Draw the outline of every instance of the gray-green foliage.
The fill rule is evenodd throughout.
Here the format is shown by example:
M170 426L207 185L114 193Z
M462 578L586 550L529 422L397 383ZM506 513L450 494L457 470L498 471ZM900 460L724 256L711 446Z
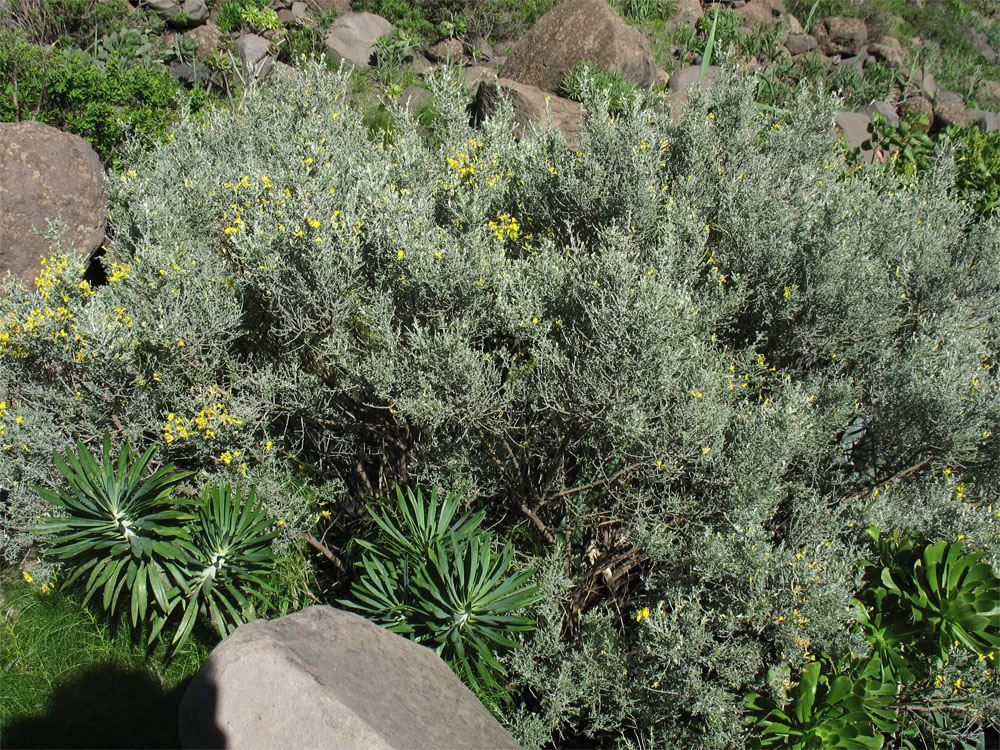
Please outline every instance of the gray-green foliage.
M693 101L677 125L639 102L619 115L592 115L574 152L553 132L517 141L503 115L472 131L457 86L435 82L436 139L428 144L401 111L391 132L372 140L361 113L346 107L345 79L314 66L247 97L240 116L220 112L179 125L170 143L109 181L112 236L106 261L113 282L90 296L77 288L71 261L46 294L15 290L0 309L0 388L7 402L0 483L11 494L4 553L12 558L30 539L16 529L37 512L24 485L50 481L40 470L54 446L100 434L113 416L131 438L164 436L164 459L222 480L246 474L290 536L316 520L316 495L347 506L384 497L397 482L446 486L474 500L504 534L529 541L549 583L533 637L507 660L513 694L526 702L504 714L516 735L532 747L555 735L588 743L720 747L740 745L743 696L762 686L769 666L798 672L811 653L865 653L870 645L849 627L869 525L953 541L959 534L997 563L995 487L1000 478L998 378L1000 222L979 221L948 195L948 158L906 189L887 173L848 179L831 128L834 102L805 90L793 115L776 122L757 112L747 80L724 81ZM996 722L996 688L969 696L977 710Z

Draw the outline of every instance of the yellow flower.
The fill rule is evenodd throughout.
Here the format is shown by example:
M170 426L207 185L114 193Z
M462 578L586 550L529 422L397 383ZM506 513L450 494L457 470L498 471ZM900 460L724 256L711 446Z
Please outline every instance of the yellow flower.
M25 582L31 584L29 583L33 583L34 580L30 573L26 571L22 571L22 576Z
M640 622L644 619L648 618L650 615L650 610L647 606L637 612L636 618L636 622Z

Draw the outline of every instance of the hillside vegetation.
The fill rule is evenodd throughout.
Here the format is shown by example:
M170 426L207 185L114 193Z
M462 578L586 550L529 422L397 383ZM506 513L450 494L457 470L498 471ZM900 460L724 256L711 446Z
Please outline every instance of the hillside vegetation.
M356 74L305 61L239 94L239 104L184 108L157 143L128 138L113 145L104 286L84 282L85 260L56 244L33 288L15 284L0 302L0 477L2 554L41 585L80 575L72 588L152 642L208 644L246 618L280 615L313 600L351 608L438 650L526 747L974 747L1000 725L1000 610L995 601L1000 532L1000 217L974 186L957 183L963 153L945 138L914 168L854 167L831 129L838 100L822 82L802 82L786 107L761 109L758 77L727 74L673 123L652 92L612 101L597 75L577 80L587 115L576 151L554 130L516 139L509 105L475 129L457 72L445 65L426 77L433 98L419 121L387 101L375 116ZM229 569L211 551L211 532L243 513L241 559ZM145 495L115 462L126 443L161 473ZM473 592L467 570L492 582Z

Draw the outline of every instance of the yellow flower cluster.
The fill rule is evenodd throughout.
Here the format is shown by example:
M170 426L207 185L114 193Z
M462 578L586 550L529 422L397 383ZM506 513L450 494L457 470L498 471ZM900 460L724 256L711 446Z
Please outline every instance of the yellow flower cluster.
M45 257L40 260L41 270L34 282L39 294L47 300L57 294L64 304L70 302L70 297L67 291L66 272L70 265L71 259L66 253ZM77 285L77 289L87 294L92 293L88 284L84 282ZM82 276L86 269L79 261L75 265L78 276Z
M488 222L489 229L495 234L498 239L503 240L508 239L516 241L522 236L520 226L516 218L504 212L497 212L498 221L492 221Z
M471 137L463 146L461 151L456 147L452 147L453 156L446 156L446 162L451 169L458 173L458 182L441 182L441 188L450 189L455 187L460 183L469 185L474 187L479 185L478 176L485 175L485 182L487 187L492 188L501 178L501 171L499 165L499 153L494 153L485 159L479 152L483 146L483 142ZM513 172L507 171L506 176L511 177Z
M206 440L218 437L223 428L229 425L241 425L242 421L233 417L220 401L202 409L195 415L191 417L185 417L171 412L167 414L163 429L163 438L168 444L191 437L200 437ZM229 464L233 458L230 453L230 460L226 462L223 454L223 462Z

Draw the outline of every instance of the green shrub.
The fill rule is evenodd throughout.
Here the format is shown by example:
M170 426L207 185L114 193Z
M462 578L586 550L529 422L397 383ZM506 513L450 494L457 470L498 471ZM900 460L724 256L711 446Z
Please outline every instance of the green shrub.
M434 78L435 139L428 142L400 109L382 138L371 139L362 113L348 106L347 79L314 65L246 98L240 114L213 111L175 126L173 139L109 177L108 284L89 294L62 248L34 291L15 286L0 304L0 391L5 401L0 487L9 493L3 553L13 559L32 539L21 530L45 510L25 486L53 482L45 472L53 446L94 441L117 421L132 444L162 435L161 457L213 484L240 481L255 487L287 546L323 516L325 545L334 557L356 536L363 504L383 513L395 485L449 487L539 570L543 596L531 612L537 627L521 648L500 655L509 702L494 705L523 744L739 747L745 732L743 700L768 672L799 675L815 653L867 655L872 644L852 625L871 526L968 544L997 565L1000 395L996 361L1000 327L1000 218L979 217L950 194L950 165L943 162L907 185L885 169L846 176L831 125L837 103L824 93L802 90L792 112L778 120L758 112L750 79L721 80L704 96L696 93L677 124L645 102L611 117L592 99L576 151L552 131L517 140L509 108L472 130L459 82ZM978 657L953 654L921 700L960 689L973 729L998 721L996 691Z
M188 106L196 108L207 99L206 95L196 92L188 96L182 84L175 80L165 66L158 64L118 65L121 50L110 52L116 63L102 67L95 66L88 56L78 51L49 50L26 42L16 33L0 32L0 78L3 82L3 95L0 99L0 121L34 119L74 133L88 140L106 162L132 132L157 141L163 138L183 107Z

